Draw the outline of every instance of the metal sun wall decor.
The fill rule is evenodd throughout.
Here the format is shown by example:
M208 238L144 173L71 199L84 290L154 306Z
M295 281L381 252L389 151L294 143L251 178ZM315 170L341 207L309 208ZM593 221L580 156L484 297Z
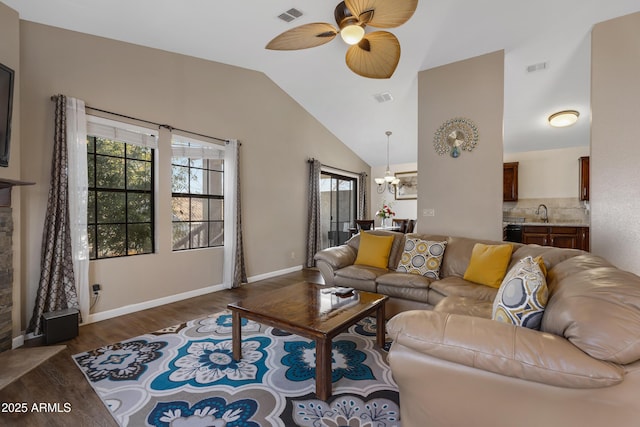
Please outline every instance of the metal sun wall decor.
M455 118L445 121L434 134L434 149L440 156L448 152L452 158L458 158L463 150L471 152L478 144L479 134L477 127L471 120L464 118Z

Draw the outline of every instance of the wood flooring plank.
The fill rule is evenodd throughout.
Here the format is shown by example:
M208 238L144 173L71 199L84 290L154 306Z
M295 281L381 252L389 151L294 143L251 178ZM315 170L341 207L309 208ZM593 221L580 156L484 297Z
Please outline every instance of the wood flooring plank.
M65 402L71 405L71 412L49 413L29 411L25 413L0 413L0 426L41 427L67 427L71 426L96 427L114 427L118 425L73 360L72 355L131 338L218 312L225 309L228 303L239 300L247 296L269 291L301 281L323 283L320 273L314 269L304 269L300 271L245 285L238 289L225 290L98 322L81 327L79 335L74 339L58 344L65 344L67 348L17 380L0 390L0 402L26 402L31 410L33 404L48 403L59 403L63 411ZM28 343L24 346L34 345L38 343Z

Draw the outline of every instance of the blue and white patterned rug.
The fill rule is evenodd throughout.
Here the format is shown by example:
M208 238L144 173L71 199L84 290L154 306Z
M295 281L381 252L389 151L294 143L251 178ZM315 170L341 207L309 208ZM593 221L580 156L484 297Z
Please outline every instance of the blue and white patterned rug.
M398 390L386 360L386 352L375 346L375 320L368 317L333 340L333 395L326 403L315 397L315 343L298 336L245 319L242 325L242 361L236 362L232 359L231 314L225 311L213 315L74 356L77 365L121 426L201 427L270 426L344 426L373 427L400 426Z

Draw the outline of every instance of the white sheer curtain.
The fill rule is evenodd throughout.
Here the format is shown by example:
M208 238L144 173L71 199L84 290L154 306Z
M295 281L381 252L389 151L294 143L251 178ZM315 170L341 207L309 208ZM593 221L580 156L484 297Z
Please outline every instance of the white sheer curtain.
M68 174L69 204L69 214L73 268L76 288L81 316L85 324L89 319L90 302L89 277L88 271L89 265L89 256L87 228L88 176L87 163L87 122L84 101L67 96L66 108L67 122L66 134L67 138Z
M228 288L234 288L247 281L244 260L241 221L239 158L239 149L240 143L236 140L228 140L226 144L224 156L224 252L223 283Z

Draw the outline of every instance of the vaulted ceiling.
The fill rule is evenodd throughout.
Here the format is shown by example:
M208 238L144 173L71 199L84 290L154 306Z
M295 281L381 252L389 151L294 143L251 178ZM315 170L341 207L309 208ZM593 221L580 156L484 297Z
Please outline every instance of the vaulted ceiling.
M404 25L391 30L399 39L403 52L393 77L382 80L360 77L349 70L345 63L346 45L339 38L323 46L297 51L272 51L263 49L267 42L280 33L301 24L316 22L334 23L333 13L337 2L293 0L0 0L19 12L22 19L238 66L263 72L371 166L386 164L386 131L391 129L391 163L415 162L418 144L432 144L432 139L418 140L417 75L420 71L501 49L505 49L505 85L504 150L511 152L584 145L589 145L590 31L595 23L640 10L638 0L542 0L529 2L509 0L420 0L414 16ZM569 128L552 130L545 121L549 114L568 107L581 112L580 122ZM291 8L297 8L303 15L288 24L277 16ZM393 100L380 103L375 99L378 94L390 94ZM528 66L536 66L537 71L527 72Z

